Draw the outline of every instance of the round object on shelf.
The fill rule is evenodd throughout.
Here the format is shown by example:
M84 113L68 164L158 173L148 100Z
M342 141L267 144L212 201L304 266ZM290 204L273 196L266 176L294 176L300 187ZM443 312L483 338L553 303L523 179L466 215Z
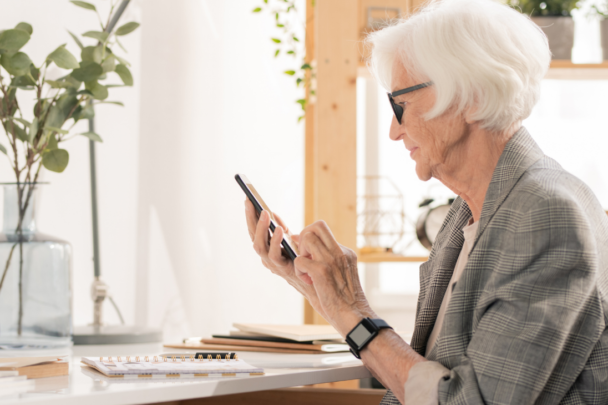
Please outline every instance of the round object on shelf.
M437 235L451 207L452 199L449 200L447 204L438 205L433 207L432 204L433 200L427 199L420 205L424 210L417 219L416 228L416 235L421 244L430 251Z

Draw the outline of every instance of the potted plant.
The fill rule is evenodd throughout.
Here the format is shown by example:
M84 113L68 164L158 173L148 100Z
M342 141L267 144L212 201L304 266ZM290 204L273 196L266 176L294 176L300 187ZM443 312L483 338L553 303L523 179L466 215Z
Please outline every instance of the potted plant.
M600 17L600 36L601 44L603 55L603 60L608 60L608 1L605 1L599 5L592 5L591 10L589 17Z
M543 30L548 39L550 49L553 55L553 59L571 60L571 54L574 41L574 23L571 16L571 11L578 8L579 0L507 0L507 3L521 12L530 16L532 20Z
M94 106L99 103L122 104L115 101L106 101L111 87L132 85L133 81L128 62L115 53L115 45L121 46L118 38L135 30L139 24L132 22L123 25L112 33L107 32L108 23L104 23L93 4L82 1L71 1L74 5L98 14L101 29L82 33L82 40L70 33L80 50L79 59L66 48L66 44L61 45L48 54L45 60L34 63L22 49L28 42L34 31L30 24L21 22L13 28L0 31L0 122L6 135L6 141L0 143L0 152L7 156L14 175L14 182L4 184L4 223L0 241L0 345L13 348L56 347L70 344L72 327L71 288L71 248L68 242L37 232L34 214L34 200L42 169L63 173L69 162L69 152L61 147L65 141L81 136L101 143L101 137L94 132L74 133L73 128L77 122L94 117ZM23 108L21 101L28 98L35 100L33 110ZM115 6L113 0L107 22L111 21ZM50 77L53 70L62 72L56 77ZM49 69L54 64L58 69Z

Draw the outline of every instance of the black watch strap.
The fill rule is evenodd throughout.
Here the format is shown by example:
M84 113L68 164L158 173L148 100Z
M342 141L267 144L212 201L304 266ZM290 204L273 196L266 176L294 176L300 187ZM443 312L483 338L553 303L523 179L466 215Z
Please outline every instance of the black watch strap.
M365 318L357 324L347 335L345 339L350 348L351 353L357 358L360 359L360 352L377 336L381 329L386 329L384 328L392 329L383 319L377 319Z

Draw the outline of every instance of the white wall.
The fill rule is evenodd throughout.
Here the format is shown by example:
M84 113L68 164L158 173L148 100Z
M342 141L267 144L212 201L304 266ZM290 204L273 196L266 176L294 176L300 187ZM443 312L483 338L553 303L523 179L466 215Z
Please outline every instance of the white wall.
M143 26L124 40L135 79L134 88L112 89L110 98L123 101L126 107L102 106L97 110L97 131L105 140L98 148L98 166L102 273L129 324L162 326L167 340L175 340L187 335L227 331L232 322L302 322L302 298L285 283L264 268L252 250L244 219L243 195L232 176L239 171L247 174L271 206L297 230L303 225L303 127L295 122L299 114L295 100L300 96L291 79L280 72L296 65L289 59L274 59L270 37L274 34L272 16L250 13L255 4L247 0L181 0L177 1L133 0L123 21L134 19ZM44 179L52 183L44 190L39 212L40 227L46 232L72 242L74 249L74 324L81 325L93 320L88 288L93 278L88 170L88 146L85 139L76 139L67 146L71 156L70 164L63 174L46 173ZM0 28L11 27L23 20L35 26L33 40L23 49L38 63L57 46L68 41L68 50L78 53L65 29L80 33L96 28L94 15L63 0L0 0ZM0 163L0 180L12 181L8 163ZM118 322L110 305L106 306L107 321ZM92 1L104 11L109 2Z

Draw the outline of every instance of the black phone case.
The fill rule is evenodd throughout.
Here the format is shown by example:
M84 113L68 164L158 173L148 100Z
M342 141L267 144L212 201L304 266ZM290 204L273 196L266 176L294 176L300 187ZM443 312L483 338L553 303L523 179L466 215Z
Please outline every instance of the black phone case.
M239 174L235 174L235 178L237 182L248 198L252 202L259 216L263 210L262 207L255 197L248 188L244 182L241 178ZM295 260L297 257L297 255L293 249L283 237L282 244L283 248L286 253L291 260ZM271 218L270 225L270 230L274 233L276 227L273 220Z

